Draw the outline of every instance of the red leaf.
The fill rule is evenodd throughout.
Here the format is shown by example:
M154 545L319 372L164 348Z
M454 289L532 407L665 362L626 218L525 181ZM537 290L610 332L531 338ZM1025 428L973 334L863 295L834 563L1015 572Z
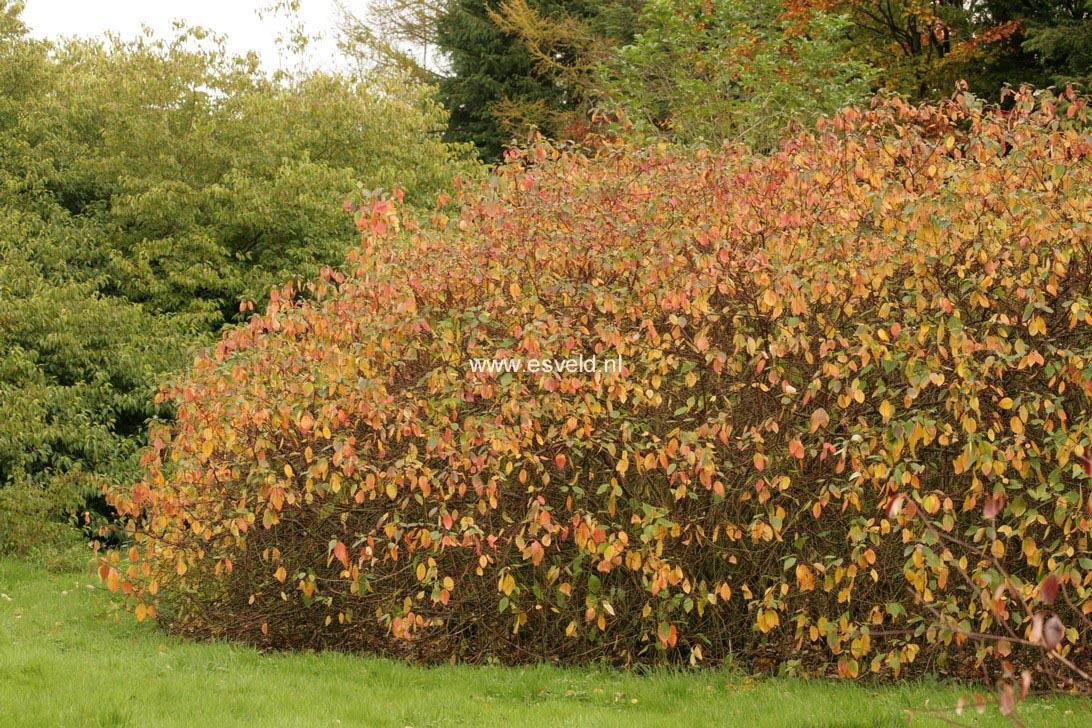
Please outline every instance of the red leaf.
M993 496L986 501L983 510L983 515L988 519L994 519L1002 510L1004 506L1004 496L1000 494Z

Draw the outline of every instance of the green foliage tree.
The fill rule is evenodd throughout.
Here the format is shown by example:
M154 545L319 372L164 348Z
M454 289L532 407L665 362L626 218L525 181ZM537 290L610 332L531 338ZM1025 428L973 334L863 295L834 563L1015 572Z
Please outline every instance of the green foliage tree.
M439 141L446 117L425 88L390 78L354 79L325 74L267 77L259 72L256 57L234 58L200 31L188 31L169 41L147 39L108 47L99 41L76 42L59 49L57 62L64 69L53 92L33 104L32 114L50 120L50 134L39 146L39 154L50 156L49 175L43 183L67 211L94 220L109 236L113 293L161 311L191 314L199 325L216 327L233 316L242 297L263 298L270 287L293 275L314 275L320 266L339 262L353 220L341 211L342 203L359 185L403 188L411 202L426 202L450 184L453 174L472 170L465 154Z
M182 30L174 39L76 40L57 45L31 39L19 18L20 4L0 4L0 266L0 475L0 551L25 549L42 543L57 515L84 508L103 480L131 478L147 418L170 415L152 401L158 380L181 366L190 348L207 344L223 324L237 318L243 300L265 300L271 287L339 262L356 227L342 205L365 188L403 188L407 202L428 204L458 176L477 174L470 148L447 145L440 138L447 118L428 89L396 77L349 78L328 73L263 75L256 57L230 57L220 41L199 30Z
M743 142L762 152L774 147L792 124L809 124L821 115L830 115L843 106L866 99L874 73L866 64L846 58L847 20L814 12L792 24L783 16L780 2L747 3L740 0L685 0L681 2L651 0L641 17L642 33L601 67L606 97L623 110L639 129L686 143Z
M55 545L71 536L63 522L95 500L103 481L132 479L137 469L137 451L144 439L146 420L169 413L151 399L158 379L183 364L187 344L191 342L167 316L150 313L139 304L102 294L93 271L80 268L81 247L94 242L63 210L46 220L15 205L3 204L0 211L5 223L0 233L0 377L0 406L5 414L0 423L0 553Z

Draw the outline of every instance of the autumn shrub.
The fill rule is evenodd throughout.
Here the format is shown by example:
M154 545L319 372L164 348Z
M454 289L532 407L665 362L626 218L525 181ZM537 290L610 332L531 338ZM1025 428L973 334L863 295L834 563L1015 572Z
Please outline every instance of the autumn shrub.
M1013 726L1023 726L1018 709L1031 694L1057 693L1092 696L1092 658L1087 643L1092 627L1088 613L1070 597L1065 582L1072 580L1069 574L1058 575L1049 570L1036 586L1010 573L995 552L1005 549L996 521L1004 506L1004 494L993 494L981 506L986 537L972 542L935 527L916 494L894 493L886 508L886 514L900 525L914 523L924 549L945 551L952 570L973 592L989 617L975 622L961 618L957 611L939 609L936 605L922 601L934 618L934 627L975 647L981 682L993 690L992 700ZM954 704L923 707L918 713L961 716L969 707L981 714L991 699L977 693L958 697ZM1086 450L1079 457L1086 476L1092 476L1092 453ZM1092 516L1092 497L1084 506Z
M1088 515L1075 456L1090 446L1092 149L1083 98L1023 92L1003 112L963 94L937 106L878 99L870 109L847 109L763 159L738 150L686 151L666 145L640 149L604 140L592 154L539 146L514 154L487 185L462 190L458 215L415 219L389 198L361 211L362 242L343 274L327 271L300 299L290 287L274 296L266 313L231 331L162 396L179 406L177 423L153 432L144 481L108 493L126 519L133 545L103 555L100 574L142 619L151 616L184 633L241 639L262 645L359 649L426 660L718 662L735 653L756 663L904 675L908 667L972 667L975 651L934 621L930 607L974 624L992 616L955 574L954 556L884 510L894 494L913 494L935 529L982 543L981 504L1003 495L992 552L1031 593L1046 569L1062 576L1079 608L1089 611ZM622 357L622 370L590 373L474 372L472 359L562 359Z

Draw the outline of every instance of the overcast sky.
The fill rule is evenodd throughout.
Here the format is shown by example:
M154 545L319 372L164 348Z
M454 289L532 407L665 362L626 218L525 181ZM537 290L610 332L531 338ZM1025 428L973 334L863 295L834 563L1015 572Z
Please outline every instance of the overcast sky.
M262 57L263 65L269 69L295 64L295 59L285 58L278 53L276 36L290 26L284 16L259 18L258 9L272 5L272 0L27 0L23 18L35 36L50 38L73 35L96 36L108 31L115 31L128 38L138 35L143 23L163 35L169 34L173 20L180 19L194 25L202 25L227 36L229 48L234 51L256 50ZM307 65L330 68L339 65L333 36L336 14L335 0L301 0L301 17L309 34L325 34L325 38L317 43L305 61ZM351 7L363 3L359 1L347 3Z

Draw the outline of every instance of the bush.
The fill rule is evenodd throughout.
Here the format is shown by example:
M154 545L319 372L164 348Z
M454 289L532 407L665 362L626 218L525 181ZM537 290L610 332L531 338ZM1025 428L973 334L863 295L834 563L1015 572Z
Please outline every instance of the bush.
M965 95L933 107L882 99L870 110L848 109L764 159L729 149L693 152L602 143L594 157L541 145L513 156L490 184L463 194L461 214L418 222L386 199L362 215L363 245L350 257L351 277L327 272L300 302L290 287L274 296L266 314L231 332L164 396L180 406L177 424L155 431L143 482L109 492L133 538L132 550L105 554L99 573L136 611L187 633L244 639L261 645L352 648L430 660L717 662L733 652L769 661L836 665L840 675L904 671L923 649L938 658L958 647L907 590L970 622L990 618L956 576L948 554L919 544L913 523L897 538L884 508L893 493L914 493L936 528L972 540L983 538L976 503L1007 493L996 554L1032 591L1042 570L1065 574L1081 604L1088 605L1088 529L1074 456L1090 445L1092 271L1088 264L1092 143L1083 100L1021 93L1006 113ZM568 357L622 358L621 373L473 372L470 360Z

